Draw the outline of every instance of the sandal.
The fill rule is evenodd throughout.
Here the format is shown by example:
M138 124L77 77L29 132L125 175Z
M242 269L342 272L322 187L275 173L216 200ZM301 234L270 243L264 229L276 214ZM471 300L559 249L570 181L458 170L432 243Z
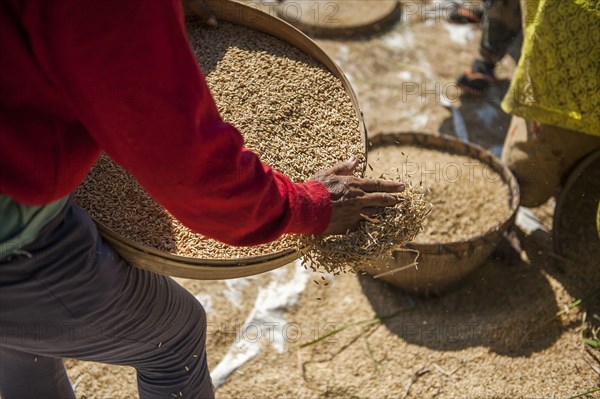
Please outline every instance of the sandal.
M452 10L448 17L448 21L454 23L466 24L469 23L480 23L483 16L483 10L481 7L473 6L467 6L463 5L453 2L452 6Z
M467 69L463 75L461 75L457 81L458 86L465 92L472 95L477 96L483 95L488 88L496 83L493 70L495 65L486 63L480 60L477 60Z

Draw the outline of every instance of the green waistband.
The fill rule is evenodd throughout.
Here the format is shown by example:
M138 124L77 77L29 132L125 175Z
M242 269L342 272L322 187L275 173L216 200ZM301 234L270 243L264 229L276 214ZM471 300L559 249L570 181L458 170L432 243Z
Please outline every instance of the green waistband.
M45 205L39 206L22 204L5 195L0 195L0 259L18 251L24 246L34 241L42 229L53 219L59 214L68 201L69 197L67 196Z

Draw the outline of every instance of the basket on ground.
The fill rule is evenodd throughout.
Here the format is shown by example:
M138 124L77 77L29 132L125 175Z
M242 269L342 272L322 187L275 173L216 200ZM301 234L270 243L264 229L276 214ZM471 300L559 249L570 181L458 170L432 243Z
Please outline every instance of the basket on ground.
M485 261L493 251L505 231L513 224L519 203L519 191L517 181L509 170L495 157L488 151L476 145L463 142L452 138L421 133L379 134L370 139L370 151L385 146L404 146L408 145L433 149L453 154L462 155L478 160L496 172L508 187L508 205L509 213L502 223L467 240L442 243L423 243L411 242L405 247L416 252L394 251L393 256L394 260L385 264L377 262L367 266L366 272L373 275L379 275L388 270L398 269L415 262L415 252L419 253L418 268L413 267L393 273L382 275L381 279L393 284L410 293L424 296L439 295L462 280Z
M596 150L580 161L569 174L558 197L554 214L553 227L552 231L554 250L559 257L557 260L558 264L563 266L573 274L577 273L582 278L597 272L600 266L600 150Z

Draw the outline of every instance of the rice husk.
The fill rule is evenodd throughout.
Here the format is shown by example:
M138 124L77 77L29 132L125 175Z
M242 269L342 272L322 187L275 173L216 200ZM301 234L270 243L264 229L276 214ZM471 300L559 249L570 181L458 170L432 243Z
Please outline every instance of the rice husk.
M303 251L303 264L315 271L327 272L336 275L349 272L354 273L363 272L370 262L384 261L392 259L394 250L398 250L414 239L421 230L423 222L431 210L431 204L426 201L423 190L410 184L401 194L396 194L400 201L396 206L384 209L381 213L371 217L364 216L365 220L361 222L357 230L348 233L344 235L328 236L304 236L301 241L305 245ZM393 179L385 175L381 175L377 178L388 180L406 180L398 178Z

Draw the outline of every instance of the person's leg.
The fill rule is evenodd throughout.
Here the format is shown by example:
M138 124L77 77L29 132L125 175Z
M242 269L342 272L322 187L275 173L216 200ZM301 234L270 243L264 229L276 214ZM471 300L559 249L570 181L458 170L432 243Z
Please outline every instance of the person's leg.
M521 205L529 207L533 207L543 204L553 195L559 186L564 175L580 160L586 155L600 147L600 137L590 135L550 125L527 121L514 115L503 147L502 160L516 176L521 190Z
M479 51L480 59L475 60L469 68L457 80L458 86L467 93L477 96L484 94L486 89L495 84L494 70L497 62L505 56L513 42L520 37L521 27L521 20L520 3L516 0L485 0L484 5L484 10L481 27L482 34Z
M53 358L36 355L6 348L0 347L0 396L4 399L30 399L34 398L57 399L76 399L66 373L62 359Z
M484 62L493 66L505 56L510 45L520 34L522 27L520 3L518 0L485 0L484 15L482 22L482 35L480 45L480 54Z
M194 297L169 278L131 267L127 264L100 238L92 221L80 208L71 205L62 219L53 222L27 250L32 254L31 258L22 256L0 265L0 344L2 348L57 358L65 357L106 363L132 366L137 369L140 398L161 398L175 396L194 398L213 398L213 392L206 361L205 344L206 317L203 308ZM19 388L6 381L13 393ZM55 386L46 386L47 392L54 392Z

